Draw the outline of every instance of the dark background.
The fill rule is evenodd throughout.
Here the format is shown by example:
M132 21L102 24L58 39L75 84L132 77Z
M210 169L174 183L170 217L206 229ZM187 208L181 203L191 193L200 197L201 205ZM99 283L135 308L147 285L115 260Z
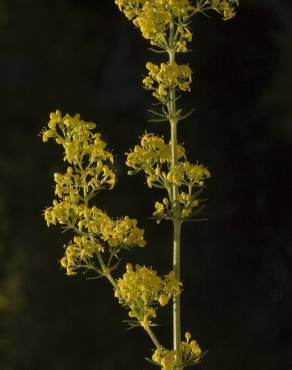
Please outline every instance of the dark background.
M62 246L70 236L53 227L48 230L40 213L51 203L53 195L53 172L64 170L61 149L52 143L44 145L38 135L48 120L49 113L58 108L71 114L80 112L83 119L97 122L97 127L115 154L119 181L114 191L102 193L96 201L98 206L116 217L126 215L137 218L146 231L147 248L135 250L124 256L124 260L149 264L163 274L171 269L171 225L164 223L157 225L146 218L151 215L154 201L161 198L160 192L146 188L143 176L127 177L123 153L138 142L138 137L146 130L162 133L168 138L168 125L147 124L147 111L153 101L149 93L140 87L147 60L159 60L147 48L148 44L118 10L113 1L25 0L0 0L0 89L1 98L0 197L0 370L145 370L153 367L143 359L151 354L153 345L140 329L125 332L127 313L113 300L111 287L103 279L86 281L83 276L66 277L58 262L63 252ZM182 104L186 109L196 107L195 114L179 126L179 140L184 142L190 159L203 162L212 173L207 192L208 207L205 213L209 222L185 224L183 231L183 330L190 330L203 348L211 350L198 368L212 370L292 370L291 290L292 286L292 215L291 211L292 105L292 4L290 0L242 0L238 16L229 22L222 22L215 13L210 19L198 15L193 22L194 37L192 53L181 59L188 61L195 72L191 95L185 95ZM170 314L165 308L160 317L162 325L156 329L165 345L171 345Z

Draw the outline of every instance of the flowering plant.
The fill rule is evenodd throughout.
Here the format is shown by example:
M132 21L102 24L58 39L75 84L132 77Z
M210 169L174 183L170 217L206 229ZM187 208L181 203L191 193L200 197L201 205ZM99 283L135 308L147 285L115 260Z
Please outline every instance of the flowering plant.
M210 10L216 11L226 20L233 18L239 0L114 0L119 8L140 30L143 37L149 40L155 53L165 53L169 59L159 65L147 61L146 67L148 74L143 80L144 88L152 92L160 107L160 111L150 110L153 115L152 122L170 122L170 140L166 142L163 137L150 133L145 133L142 137L140 143L127 153L126 163L129 168L129 175L144 171L148 188L158 188L164 192L163 198L154 204L153 218L159 223L163 220L170 220L173 226L173 269L166 275L162 277L151 267L127 263L125 272L120 278L116 278L113 272L119 266L123 252L133 247L145 247L144 230L137 226L137 221L126 216L116 220L92 203L101 190L111 190L115 185L114 157L99 133L94 133L95 123L82 121L79 115L71 116L67 114L63 116L59 110L51 114L48 126L42 133L43 141L53 140L64 149L64 160L69 164L65 174L54 173L56 200L45 210L44 215L48 226L59 224L66 230L73 231L73 239L67 243L64 256L60 262L68 275L73 275L82 270L97 276L106 277L113 287L115 296L120 304L128 310L129 325L142 327L151 339L155 347L150 362L165 370L181 370L186 367L198 364L204 355L198 343L191 336L189 332L185 332L185 341L181 337L180 297L182 289L180 266L180 252L181 226L184 221L199 221L198 215L205 206L205 201L201 197L206 181L210 176L209 170L202 164L189 162L183 145L177 143L177 124L188 117L192 112L185 113L177 107L178 94L189 91L192 80L192 71L188 64L179 64L176 60L176 54L188 52L192 36L190 25L191 18L198 13L206 14ZM162 345L153 331L154 322L159 308L167 305L172 299L173 305L173 347L169 349Z

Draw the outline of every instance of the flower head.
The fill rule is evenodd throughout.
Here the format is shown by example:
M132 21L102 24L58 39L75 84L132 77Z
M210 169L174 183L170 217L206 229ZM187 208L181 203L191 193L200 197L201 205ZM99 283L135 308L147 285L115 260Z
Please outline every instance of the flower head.
M113 258L118 259L118 253L123 249L128 249L135 246L144 247L146 243L144 239L144 230L137 226L137 220L132 219L127 216L114 220L100 209L95 206L89 207L89 203L101 189L112 189L117 179L112 168L113 156L111 152L106 149L106 144L101 138L100 133L93 132L95 124L81 120L79 113L73 116L67 115L63 116L59 110L50 114L50 120L48 124L48 128L43 131L43 141L52 139L64 148L64 159L69 165L65 173L54 173L56 199L53 200L53 204L44 211L44 216L48 226L60 224L67 230L72 229L76 234L66 247L65 254L60 263L66 270L68 275L76 274L79 269L92 269L98 271L99 262L97 258L98 253L108 253L110 262Z
M150 326L152 322L152 319L156 317L156 312L158 305L162 306L166 305L172 296L180 294L180 288L181 284L175 277L173 272L171 272L163 278L158 276L157 272L145 266L136 265L135 270L132 265L128 263L126 267L126 271L122 278L118 279L115 294L121 304L125 305L130 309L129 316L137 319L142 327L146 328Z

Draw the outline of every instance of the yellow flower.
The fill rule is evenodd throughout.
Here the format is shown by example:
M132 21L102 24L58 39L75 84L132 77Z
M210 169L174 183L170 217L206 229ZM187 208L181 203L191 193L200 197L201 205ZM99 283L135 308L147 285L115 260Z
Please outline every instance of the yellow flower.
M153 214L153 216L158 216L158 217L163 215L164 213L164 205L158 202L155 202L155 207L156 211Z
M202 354L202 351L198 343L194 340L190 341L191 337L191 333L186 331L185 335L186 341L182 341L182 345L183 359L186 362L192 361L193 365L199 362L201 358Z
M180 283L176 280L172 272L162 278L157 275L157 272L145 266L136 265L136 269L134 269L132 265L128 263L126 267L126 271L122 278L118 279L115 294L121 304L129 307L130 312L135 312L133 313L144 329L151 325L152 319L156 317L157 304L162 306L166 305L172 296L180 293ZM132 313L129 315L133 317Z
M176 25L175 33L176 37L173 41L176 52L186 52L188 49L186 44L192 40L192 34L189 27L191 17L199 12L204 13L208 10L212 9L222 15L224 20L231 19L235 14L235 9L239 4L238 0L211 0L203 1L199 0L195 1L187 0L114 0L119 8L126 16L130 20L139 28L144 38L149 39L150 43L166 50L169 47L168 42L171 24Z
M212 0L211 4L212 8L220 14L223 15L223 20L228 20L232 18L236 15L235 8L239 5L239 1L237 0Z
M183 91L190 91L190 85L192 81L192 72L189 66L184 64L180 65L174 62L172 63L161 63L160 67L149 62L145 65L149 72L149 74L143 81L145 88L149 89L154 91L153 95L164 103L166 103L167 99L169 96L169 89L177 88Z
M82 121L79 114L71 116L67 113L64 117L58 109L57 111L50 114L49 128L43 132L43 140L53 139L64 148L64 160L70 164L65 173L54 173L56 199L53 200L53 204L44 211L44 216L48 226L59 224L63 225L65 229L73 229L77 234L66 247L65 255L60 262L69 275L75 274L80 268L98 270L99 265L96 254L107 252L109 256L118 259L118 254L121 249L127 249L135 246L144 247L146 243L144 239L144 230L137 226L137 221L126 216L116 220L111 219L108 215L98 208L89 206L89 202L101 189L112 189L116 181L116 177L111 167L113 160L113 154L106 150L106 144L101 138L100 133L94 133L95 123Z
M173 350L168 350L163 347L158 347L154 352L152 356L152 360L158 364L159 365L160 365L163 370L174 370L176 367L176 352Z
M190 0L115 0L116 3L121 11L125 14L128 19L132 20L135 25L139 28L144 38L149 39L151 44L166 48L167 46L168 33L170 28L170 24L174 22L178 25L177 36L177 43L183 39L190 41L188 22L190 18L194 13L196 9Z
M140 145L136 145L133 150L128 153L127 154L126 164L137 172L144 170L148 176L153 176L157 181L162 172L160 168L161 164L169 164L171 161L171 148L170 144L165 143L163 138L150 133L151 134L147 133L142 136ZM177 154L179 159L185 157L185 151L182 145L177 145Z

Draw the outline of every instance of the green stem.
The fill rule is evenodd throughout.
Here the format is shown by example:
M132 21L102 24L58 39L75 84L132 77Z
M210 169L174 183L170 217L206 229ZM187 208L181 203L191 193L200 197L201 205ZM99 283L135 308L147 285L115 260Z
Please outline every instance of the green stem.
M181 342L181 314L180 295L174 295L173 302L173 341L174 349L177 355L177 363L180 364L182 363ZM180 245L181 223L178 219L174 219L173 224L173 268L176 278L180 281Z
M143 329L148 333L148 334L152 341L156 347L157 348L161 347L161 346L156 336L150 327L147 327Z
M97 252L97 257L103 272L105 277L106 277L111 284L115 290L118 290L118 287L115 280L111 274L111 273L104 262L100 252ZM150 327L143 328L147 333L156 347L157 348L161 347L161 346L156 336ZM134 312L136 311L130 307L130 309Z
M178 190L178 186L173 183L172 190L173 220L173 268L176 278L180 281L180 245L181 223L179 216L179 207L177 202ZM178 161L177 154L177 123L176 94L175 87L171 87L169 91L169 99L168 108L170 120L171 136L171 170L176 166ZM178 365L182 364L181 337L181 324L180 301L180 294L173 297L173 347L176 352L176 361ZM174 43L175 31L175 27L174 23L171 23L170 28L169 43L169 47L168 51L170 64L175 62L175 47ZM181 370L181 366L176 369Z

